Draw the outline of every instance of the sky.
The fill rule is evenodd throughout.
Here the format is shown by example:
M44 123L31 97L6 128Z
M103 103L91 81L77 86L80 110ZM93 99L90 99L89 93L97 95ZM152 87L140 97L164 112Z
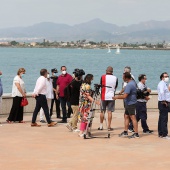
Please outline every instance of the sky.
M155 20L160 21L170 20L170 0L0 0L0 28L12 27L23 26L29 26L37 23L44 22L65 23L63 24L73 25L78 24L89 21L96 18L99 18L106 22L114 24L121 26L125 26L151 20Z

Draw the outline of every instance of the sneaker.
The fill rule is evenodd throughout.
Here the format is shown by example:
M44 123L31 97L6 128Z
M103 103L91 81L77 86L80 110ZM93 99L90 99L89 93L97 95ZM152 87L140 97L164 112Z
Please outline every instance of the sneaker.
M103 126L101 129L99 126L98 130L103 130Z
M152 134L153 132L153 130L143 130L143 133L146 134Z
M67 124L66 126L70 131L74 131L73 130L70 124Z
M40 127L42 126L36 123L31 123L31 127Z
M84 137L84 134L80 134L77 136L81 137Z
M123 133L119 134L119 137L127 137L128 135L128 133L126 132L121 132Z
M41 123L46 123L46 121L44 120L40 120Z
M162 139L170 140L170 137L168 136L164 136L166 137L162 137Z
M139 138L139 135L135 133L128 138Z
M52 123L46 125L49 127L51 127L56 125L58 123L56 122L50 122Z
M132 129L128 129L128 132L132 133L136 132Z
M74 129L73 132L80 132L80 130L78 129Z

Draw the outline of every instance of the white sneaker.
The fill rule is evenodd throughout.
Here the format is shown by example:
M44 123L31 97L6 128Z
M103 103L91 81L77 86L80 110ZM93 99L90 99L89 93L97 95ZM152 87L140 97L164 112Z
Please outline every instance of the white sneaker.
M77 135L80 137L84 137L84 134L79 135L81 134Z
M75 129L75 130L72 131L74 132L80 132L80 130L79 129Z
M162 137L162 139L170 140L170 137L168 136L164 136L166 137Z

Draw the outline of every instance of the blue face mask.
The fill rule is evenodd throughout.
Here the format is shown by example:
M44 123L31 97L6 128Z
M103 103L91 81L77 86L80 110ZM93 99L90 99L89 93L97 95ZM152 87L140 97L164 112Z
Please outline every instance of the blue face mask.
M57 73L52 74L55 76L57 76Z
M25 75L26 74L22 74L21 77L23 78Z
M2 78L2 75L0 75L0 78Z

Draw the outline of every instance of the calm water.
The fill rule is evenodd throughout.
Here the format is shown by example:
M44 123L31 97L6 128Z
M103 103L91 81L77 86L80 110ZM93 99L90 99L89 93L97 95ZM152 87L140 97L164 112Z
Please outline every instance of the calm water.
M121 88L123 70L126 65L131 66L132 70L132 74L136 77L136 81L139 74L144 73L147 75L148 79L147 84L151 89L155 90L159 81L159 77L162 72L166 71L170 74L170 66L169 62L170 56L170 51L134 50L121 50L121 54L117 55L113 49L111 53L107 53L107 49L94 49L90 50L86 49L55 49L49 48L37 49L33 48L29 49L19 48L0 48L0 69L3 73L2 80L5 93L11 93L12 83L13 79L17 72L18 68L23 67L27 70L24 79L26 86L27 92L32 92L34 88L36 80L39 76L39 72L41 68L47 68L50 72L51 68L56 68L59 70L62 65L66 65L68 69L68 73L72 74L72 73L75 68L79 68L84 69L86 73L92 73L94 76L94 83L100 83L100 75L104 74L107 66L113 66L114 70L114 75L118 76L119 82L118 90Z

